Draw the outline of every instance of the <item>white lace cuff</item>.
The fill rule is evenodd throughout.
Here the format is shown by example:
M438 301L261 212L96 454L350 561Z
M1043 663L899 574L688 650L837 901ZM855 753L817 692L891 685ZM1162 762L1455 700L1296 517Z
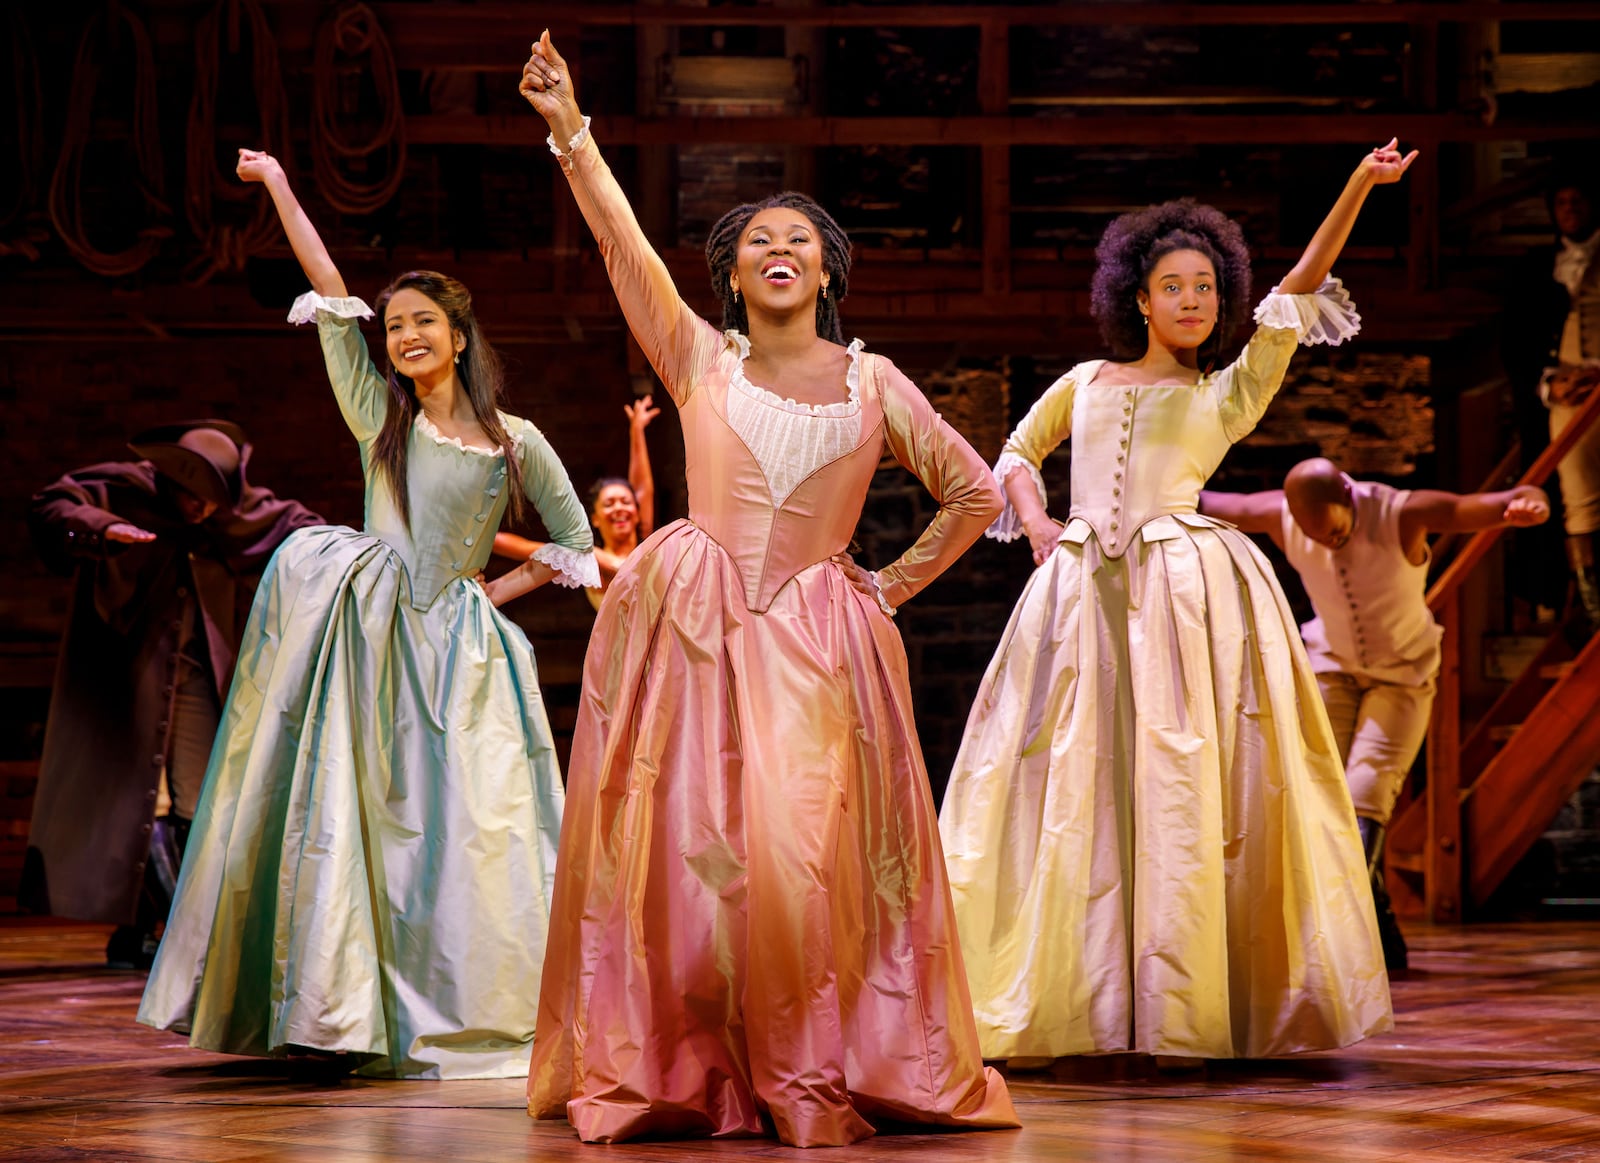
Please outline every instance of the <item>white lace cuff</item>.
M1361 324L1360 316L1339 278L1328 276L1314 294L1284 294L1275 286L1255 309L1254 320L1259 326L1295 330L1299 343L1309 345L1319 344L1338 345L1357 334Z
M599 589L601 584L597 561L592 550L587 552L576 551L551 542L543 545L531 555L529 559L548 566L555 571L554 583L565 588L578 589L586 588Z
M553 154L559 158L565 158L578 149L589 136L592 118L584 115L582 128L572 136L565 151L559 148L555 140L553 132L547 136L547 144Z
M883 594L881 579L878 571L869 571L868 576L872 584L876 601L880 609L889 617L894 617L898 611L888 603Z
M1026 532L1020 517L1012 505L1005 487L1006 477L1017 468L1025 469L1033 483L1042 506L1047 506L1047 490L1040 470L1024 458L1014 453L1004 452L994 466L993 474L1000 485L1005 504L1002 512L986 530L985 535L992 539L1008 543L1024 536Z
M294 301L287 318L288 323L299 325L316 321L319 312L325 312L340 319L371 319L375 312L359 297L325 297L313 290L305 292Z

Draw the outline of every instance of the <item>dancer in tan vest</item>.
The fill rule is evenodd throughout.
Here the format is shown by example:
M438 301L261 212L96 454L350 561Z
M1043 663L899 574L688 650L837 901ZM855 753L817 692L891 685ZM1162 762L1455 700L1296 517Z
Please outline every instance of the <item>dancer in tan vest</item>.
M1434 490L1401 490L1376 482L1353 480L1328 459L1314 458L1294 466L1281 489L1247 495L1201 491L1200 513L1231 522L1246 532L1268 534L1299 574L1317 616L1301 630L1344 761L1370 869L1376 869L1385 827L1404 782L1426 736L1440 660L1440 631L1425 602L1430 533L1473 531L1503 525L1532 526L1549 519L1549 504L1542 490L1528 485L1502 492L1461 495ZM1406 968L1407 951L1378 875L1372 881L1387 965L1391 970Z

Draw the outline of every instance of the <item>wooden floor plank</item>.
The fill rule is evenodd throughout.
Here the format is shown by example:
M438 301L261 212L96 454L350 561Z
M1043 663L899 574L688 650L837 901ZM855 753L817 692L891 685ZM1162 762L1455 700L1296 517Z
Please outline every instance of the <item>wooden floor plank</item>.
M1461 1163L1502 1160L1570 1163L1600 1160L1600 923L1418 929L1413 935L1413 974L1394 982L1396 1030L1342 1051L1267 1061L1212 1063L1199 1072L1163 1073L1139 1055L1061 1061L1049 1071L1012 1075L1012 1091L1025 1125L1021 1131L977 1134L887 1134L828 1158L900 1158L922 1163L1194 1160L1200 1163L1261 1159L1316 1163ZM387 1082L338 1077L314 1066L235 1058L192 1050L180 1038L133 1023L144 976L103 967L104 927L0 919L0 1155L33 1163L168 1160L190 1163L388 1163L402 1160L453 1163L619 1158L632 1163L818 1159L768 1140L637 1144L584 1149L564 1122L527 1119L521 1081Z

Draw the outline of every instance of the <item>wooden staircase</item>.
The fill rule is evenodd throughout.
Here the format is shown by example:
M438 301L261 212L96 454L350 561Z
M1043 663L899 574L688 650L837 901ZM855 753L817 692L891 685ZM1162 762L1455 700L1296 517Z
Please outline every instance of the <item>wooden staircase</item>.
M1590 640L1574 661L1549 661L1573 653L1558 633L1460 745L1459 844L1462 860L1461 890L1468 913L1482 906L1600 761L1600 635ZM1387 843L1389 877L1403 880L1428 871L1428 803L1426 797L1415 800L1394 816Z
M1474 535L1430 589L1427 600L1444 632L1442 661L1427 749L1428 781L1421 796L1396 808L1386 843L1386 875L1398 908L1420 896L1427 915L1436 922L1457 922L1483 905L1600 761L1600 634L1575 653L1561 632L1554 633L1523 672L1464 738L1461 730L1460 637L1462 584L1505 530L1493 528ZM1543 484L1566 453L1600 417L1600 392L1595 392L1581 413L1524 473L1519 484Z

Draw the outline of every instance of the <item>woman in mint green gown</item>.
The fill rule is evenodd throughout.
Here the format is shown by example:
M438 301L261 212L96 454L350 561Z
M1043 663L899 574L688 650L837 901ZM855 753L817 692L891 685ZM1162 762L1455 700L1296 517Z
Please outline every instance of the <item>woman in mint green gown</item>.
M357 321L374 313L347 289L273 158L241 150L240 176L265 183L313 289L295 304L290 320L316 323L338 405L359 443L365 478L365 528L313 527L288 538L270 563L251 612L167 928L137 1018L147 1025L188 1032L192 1046L238 1054L342 1053L365 1076L440 1078L525 1076L533 1036L563 793L529 642L495 606L548 580L573 587L599 585L587 516L553 450L532 423L495 410L500 368L477 328L465 287L431 271L403 275L377 300L391 368L387 378L373 365ZM502 514L525 501L539 512L551 540L516 572L479 584Z

